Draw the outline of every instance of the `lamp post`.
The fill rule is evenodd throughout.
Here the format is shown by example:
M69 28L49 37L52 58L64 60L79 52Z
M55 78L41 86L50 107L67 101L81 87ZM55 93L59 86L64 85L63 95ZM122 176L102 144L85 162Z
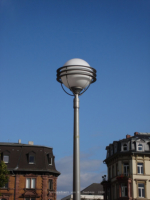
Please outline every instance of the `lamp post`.
M77 98L81 95L89 88L90 84L95 82L96 80L96 70L90 66L87 62L83 60L78 58L74 58L66 62L62 67L57 70L57 81L60 82L63 89L66 93L72 96L74 96L74 136L73 157L73 200L80 200L80 161L79 142L79 98ZM63 84L68 88L69 88L72 93L73 94L70 94L64 89Z

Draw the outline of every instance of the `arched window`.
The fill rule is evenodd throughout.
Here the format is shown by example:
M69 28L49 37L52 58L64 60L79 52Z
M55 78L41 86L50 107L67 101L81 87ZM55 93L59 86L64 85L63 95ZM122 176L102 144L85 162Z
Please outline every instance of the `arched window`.
M123 151L127 151L128 149L127 148L127 144L124 144L123 147Z
M138 151L142 151L143 149L143 145L142 144L138 144Z

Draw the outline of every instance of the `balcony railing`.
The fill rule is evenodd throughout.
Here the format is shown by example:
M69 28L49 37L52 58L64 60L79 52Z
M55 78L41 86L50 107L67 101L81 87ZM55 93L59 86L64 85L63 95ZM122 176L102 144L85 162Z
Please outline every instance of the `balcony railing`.
M116 177L116 179L124 179L131 178L131 176L128 172L128 174L118 174Z

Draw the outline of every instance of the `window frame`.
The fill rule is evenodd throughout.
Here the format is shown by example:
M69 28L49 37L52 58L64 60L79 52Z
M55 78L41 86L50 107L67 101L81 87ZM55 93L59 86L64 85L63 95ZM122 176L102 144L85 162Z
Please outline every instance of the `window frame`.
M9 162L9 155L4 154L3 157L3 162L6 164L10 163ZM5 161L4 158L7 157L8 159L8 161Z
M143 144L139 143L137 146L137 151L143 151ZM140 150L140 148L141 148L141 149Z
M115 175L115 168L113 164L112 169L112 177L116 176Z
M51 179L48 179L48 190L53 191L54 186L54 182L53 179L49 178ZM51 185L51 187L49 186ZM51 184L50 183L51 181Z
M139 181L138 186L138 197L141 198L145 198L145 184L144 183L140 183ZM141 191L141 195L142 195L144 189L144 196L141 196L139 195L139 189ZM139 187L139 184L143 185L143 187ZM142 191L142 189L143 189L143 190Z
M113 178L112 177L111 168L111 165L108 169L109 179Z
M48 153L47 155L47 159L48 165L53 165L53 157L52 153Z
M49 165L52 165L53 163L52 156L51 158L50 156L48 161ZM49 161L50 159L50 163Z
M9 180L4 186L0 188L0 191L2 189L6 189L6 191L9 187ZM7 185L7 186L6 187L6 185Z
M115 144L114 147L114 153L117 153L117 144Z
M36 189L36 178L34 177L26 177L25 188L26 189ZM30 187L27 187L27 179L30 179ZM32 179L35 179L35 184L34 182L35 187L31 187L32 185Z
M128 176L130 171L130 167L129 162L124 162L123 165L123 174L126 176ZM126 171L126 172L125 173L125 171Z
M116 175L117 177L119 173L118 172L118 163L116 163Z
M116 187L116 198L118 199L120 195L118 191L119 191L119 184L117 182Z
M128 150L128 144L126 143L125 142L122 146L123 151L129 151ZM125 149L126 146L126 150Z
M122 183L121 186L121 197L129 197L128 196L128 185L124 183ZM126 196L123 196L123 191L125 195ZM124 192L123 190L124 188ZM127 196L126 194L127 192Z
M107 158L110 156L109 149L107 151Z
M31 154L29 154L29 164L35 164L35 155ZM34 162L30 161L30 157L33 157L34 159L34 161L32 161Z
M138 162L137 165L137 174L139 174L143 175L144 173L144 164L142 162ZM139 172L140 170L140 174Z
M111 155L113 155L113 147L111 145Z

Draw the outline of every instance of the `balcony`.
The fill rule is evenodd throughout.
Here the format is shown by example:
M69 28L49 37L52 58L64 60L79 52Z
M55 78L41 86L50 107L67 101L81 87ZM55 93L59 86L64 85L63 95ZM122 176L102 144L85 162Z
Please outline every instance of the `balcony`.
M122 181L125 180L123 181L130 179L131 177L131 175L129 174L120 174L119 175L118 174L116 178L118 181Z

